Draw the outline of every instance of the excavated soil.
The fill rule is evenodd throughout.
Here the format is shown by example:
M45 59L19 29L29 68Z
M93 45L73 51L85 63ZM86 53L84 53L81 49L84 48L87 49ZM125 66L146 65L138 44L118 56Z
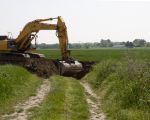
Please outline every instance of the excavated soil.
M83 77L92 70L92 66L98 62L92 61L80 61L78 62L82 63L83 67L83 70L77 74L75 78L77 79L81 79Z
M47 78L53 75L59 74L59 71L55 64L53 60L49 60L44 58L34 58L26 60L24 64L21 65L31 72L36 74L41 77Z
M59 72L57 66L56 66L54 61L52 60L51 60L44 58L24 58L18 59L20 58L14 59L1 59L0 57L0 63L1 65L8 64L12 64L21 66L25 68L32 73L36 74L41 77L45 78L49 78L47 77L54 75L59 74Z
M61 74L60 69L60 64L59 60L48 59L44 58L29 58L31 59L26 59L15 61L17 60L0 60L0 64L13 64L21 66L25 68L29 71L35 74L36 74L41 77L46 78L47 78L53 75L59 75L73 77L77 79L80 79L88 73L91 69L93 64L95 64L95 62L85 61L79 61L81 62L83 66L83 70L77 73Z

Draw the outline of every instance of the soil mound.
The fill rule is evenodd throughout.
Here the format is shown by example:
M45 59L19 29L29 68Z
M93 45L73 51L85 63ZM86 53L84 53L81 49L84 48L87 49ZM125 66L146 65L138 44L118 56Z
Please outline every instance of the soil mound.
M41 77L46 78L47 78L53 75L60 75L64 76L73 77L77 79L81 79L83 77L90 71L92 67L96 62L90 61L80 61L78 62L82 63L83 68L84 69L77 73L75 72L76 73L61 74L60 69L61 71L61 66L62 66L60 62L59 61L59 60L50 59L42 58L31 58L23 59L25 58L17 59L11 59L13 58L5 60L4 59L0 59L0 63L1 65L6 64L13 64L21 66L25 68L29 71L35 74L36 74Z
M24 64L23 65L22 63L23 67L27 68L28 71L29 69L29 71L34 73L41 77L48 78L50 76L57 74L59 74L58 68L56 66L53 60L51 60L43 58L32 58L27 60L26 60Z

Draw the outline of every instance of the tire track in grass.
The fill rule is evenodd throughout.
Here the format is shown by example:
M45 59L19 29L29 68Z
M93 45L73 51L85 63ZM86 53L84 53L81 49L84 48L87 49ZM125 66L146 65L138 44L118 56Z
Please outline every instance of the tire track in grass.
M86 94L86 98L87 102L89 105L89 110L91 114L90 118L88 119L91 120L106 120L106 116L105 115L102 111L99 106L101 105L99 102L99 97L95 94L87 83L82 83L80 84L84 87Z
M31 110L32 114L32 116L28 119L31 120L87 120L89 115L88 106L85 96L84 89L77 80L70 77L57 76L53 76L49 79L51 86L50 91L48 95L47 95L45 99L42 103L40 107Z
M15 112L11 114L7 114L2 116L2 120L27 120L27 118L32 114L29 111L30 109L35 107L39 107L40 103L44 100L45 96L49 93L50 89L50 84L48 80L49 79L45 79L37 91L36 95L34 96L29 97L29 99L23 103L21 103L15 106L14 108Z

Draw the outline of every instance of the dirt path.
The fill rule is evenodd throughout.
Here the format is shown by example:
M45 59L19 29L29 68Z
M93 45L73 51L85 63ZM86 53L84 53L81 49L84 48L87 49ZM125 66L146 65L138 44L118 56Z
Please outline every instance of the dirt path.
M14 113L8 115L8 114L2 116L2 120L27 120L27 119L31 114L28 110L34 107L38 107L39 105L43 100L45 96L46 95L47 95L50 90L50 85L48 80L46 78L43 82L43 83L39 88L37 91L36 95L34 96L29 97L29 99L23 103L21 103L17 105L14 107L15 111Z
M86 98L88 105L89 103L90 114L91 112L90 120L106 120L106 118L103 112L101 111L100 107L101 103L100 105L99 100L100 99L92 90L87 83L81 83L85 89L86 93Z

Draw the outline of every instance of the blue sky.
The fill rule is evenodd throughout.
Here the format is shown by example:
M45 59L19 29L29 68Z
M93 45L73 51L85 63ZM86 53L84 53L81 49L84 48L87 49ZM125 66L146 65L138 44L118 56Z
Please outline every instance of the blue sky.
M119 0L117 1L111 0L57 0L1 0L0 15L1 16L0 23L0 35L7 35L8 32L12 32L14 39L19 33L25 24L35 19L52 17L61 16L63 17L66 23L68 30L69 41L72 43L77 42L98 42L102 39L110 39L113 41L132 41L136 38L141 38L145 39L150 42L150 13L149 15L150 7L150 1L148 0L142 1L138 0ZM58 43L58 41L54 31L42 31L37 35L39 36L38 41L40 43Z

